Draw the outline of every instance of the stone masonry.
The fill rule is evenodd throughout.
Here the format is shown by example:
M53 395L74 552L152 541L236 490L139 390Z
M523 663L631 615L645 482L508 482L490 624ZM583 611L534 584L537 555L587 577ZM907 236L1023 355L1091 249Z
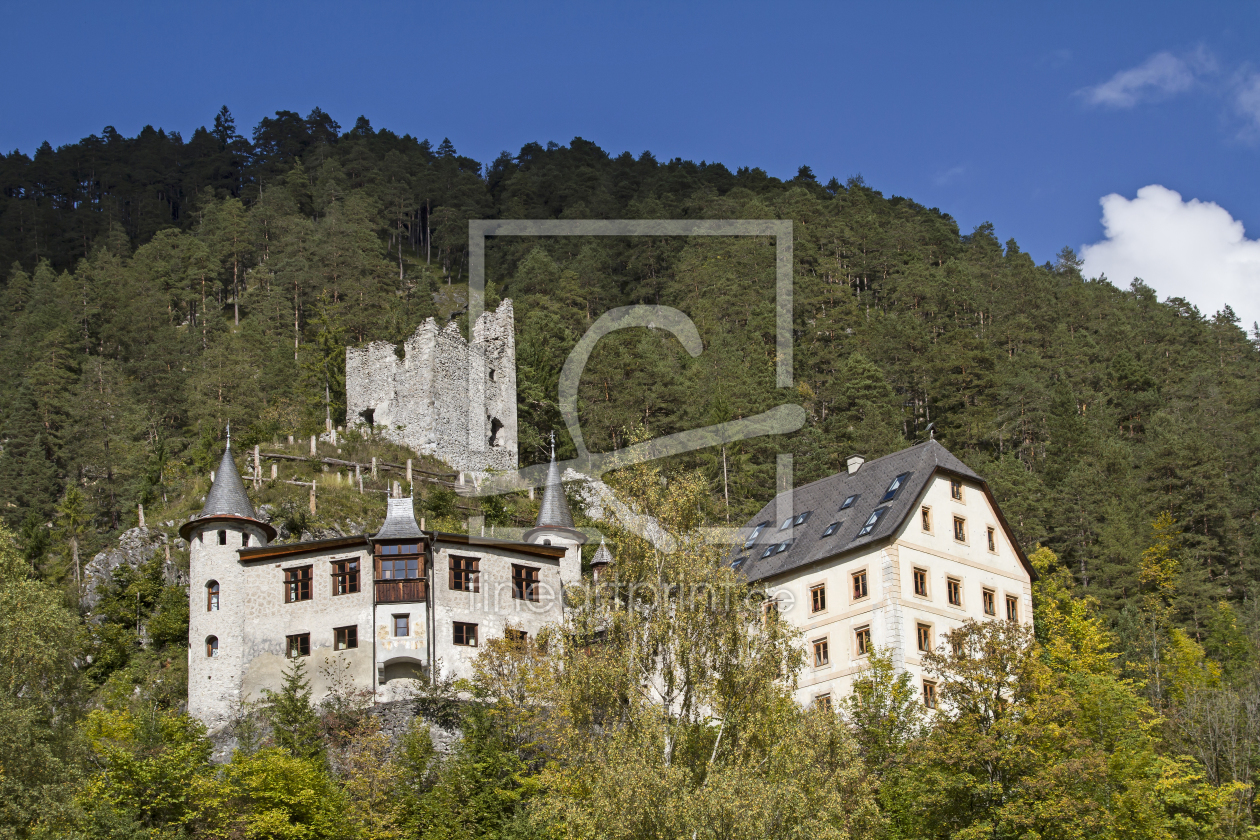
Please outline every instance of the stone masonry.
M472 340L466 343L454 321L441 330L432 318L426 320L404 344L404 357L399 359L392 344L383 341L346 349L347 423L378 430L385 438L424 454L433 455L459 471L516 470L518 463L514 318L511 300L504 299L495 311L483 313L472 327Z

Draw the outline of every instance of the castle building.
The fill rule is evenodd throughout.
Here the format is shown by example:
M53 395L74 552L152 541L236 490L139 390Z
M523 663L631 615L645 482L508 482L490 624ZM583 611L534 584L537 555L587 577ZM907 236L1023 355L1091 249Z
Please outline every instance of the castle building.
M367 690L378 702L404 697L415 681L433 673L459 677L471 676L473 659L486 639L536 634L544 626L562 620L563 589L580 581L583 534L575 529L553 453L538 519L521 542L423 530L415 519L412 498L389 499L384 523L377 533L274 545L275 528L258 518L233 460L230 438L202 511L179 529L190 548L189 713L214 730L224 727L267 690L279 690L288 660L309 657L308 675L317 701L335 687Z
M936 707L936 685L923 666L923 653L940 648L944 634L970 620L1007 619L1032 624L1031 584L1036 576L985 481L934 440L867 462L856 456L848 460L847 471L780 494L746 525L732 562L750 582L764 587L783 617L802 631L807 662L799 678L797 700L828 706L851 691L853 679L876 649L888 650L898 671L909 671L920 688L925 706Z
M454 321L440 330L433 318L427 319L403 345L403 355L400 359L393 344L378 341L346 350L347 418L351 425L377 430L384 438L437 458L458 471L516 470L518 457L513 301L504 299L495 310L483 313L471 327L471 340L466 343Z

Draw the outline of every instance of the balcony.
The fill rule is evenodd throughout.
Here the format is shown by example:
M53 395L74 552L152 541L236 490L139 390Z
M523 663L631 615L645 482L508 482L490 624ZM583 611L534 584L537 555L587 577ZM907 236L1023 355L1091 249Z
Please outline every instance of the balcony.
M422 602L427 601L426 580L422 578L411 578L413 579L379 580L374 583L375 589L375 600L376 604L407 602Z

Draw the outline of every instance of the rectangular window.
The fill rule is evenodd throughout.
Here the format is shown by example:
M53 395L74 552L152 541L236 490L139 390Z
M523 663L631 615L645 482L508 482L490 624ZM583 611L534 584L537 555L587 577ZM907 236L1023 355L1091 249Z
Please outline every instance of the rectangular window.
M925 680L923 683L923 701L925 706L929 709L935 709L937 706L937 700L936 683Z
M846 497L839 509L839 510L843 511L853 506L859 497L859 493Z
M820 584L810 588L811 600L811 611L815 613L826 610L826 599L825 584Z
M869 654L871 647L871 635L869 627L863 627L855 630L855 655L859 657Z
M887 507L882 507L874 510L858 532L856 536L858 538L868 535L872 532L888 509Z
M291 659L310 655L310 637L309 633L302 633L304 634L290 635L286 637L287 645L287 656Z
M982 607L985 615L996 616L995 597L995 593L989 589L982 590Z
M1006 606L1006 616L1008 620L1014 621L1018 621L1018 599L1014 596L1006 596L1005 600Z
M931 508L927 506L921 507L921 530L927 533L931 533L932 531Z
M990 552L996 552L996 546L995 529L991 527L986 528L987 534L987 547Z
M513 599L531 601L535 602L539 601L539 568L531 567L513 564L512 570Z
M348 626L334 629L334 650L344 650L357 648L358 644L357 633L357 626Z
M392 616L393 620L393 633L394 637L405 637L409 636L409 626L410 628L409 614L396 614Z
M812 642L814 657L814 667L822 667L829 664L829 644L827 639L819 639Z
M748 537L744 543L744 548L746 549L751 547L756 542L763 530L767 527L768 523L763 522L757 525Z
M453 644L460 646L477 646L477 625L472 623L458 622L453 622Z
M242 546L249 546L249 535L246 533L242 533Z
M950 605L955 606L962 606L961 587L961 583L959 579L955 578L947 578L947 598Z
M921 597L928 597L928 572L924 569L918 568L914 568L912 572L913 582L913 590L915 595Z
M227 545L227 534L226 530L218 530L218 545Z
M334 596L356 593L360 592L360 577L359 560L355 559L332 561L332 590Z
M867 580L867 572L864 570L852 574L853 590L853 599L858 600L867 597L868 593Z
M451 555L449 563L449 588L456 591L479 592L479 558L473 557L462 557Z
M840 522L834 522L829 524L822 534L821 537L828 537L832 535L837 531L840 526Z
M953 523L954 539L959 542L964 543L966 542L966 530L965 521L963 518L955 516L953 519Z
M828 712L832 711L832 702L830 693L818 695L814 698L814 707L821 711Z
M963 489L961 481L951 479L950 484L950 490L951 498L957 501L963 501Z
M924 652L932 651L932 630L931 625L919 623L916 628L916 634L918 650Z
M527 641L528 637L527 631L508 627L505 631L505 639L510 642L518 644L523 644Z
M312 567L311 565L284 570L285 588L285 602L290 603L310 600L312 596Z
M389 580L416 579L420 577L420 560L419 555L405 557L378 557L377 561L379 571L377 580ZM386 545L385 549L392 548Z
M910 474L911 473L904 473L895 477L890 484L880 501L881 504L894 500Z

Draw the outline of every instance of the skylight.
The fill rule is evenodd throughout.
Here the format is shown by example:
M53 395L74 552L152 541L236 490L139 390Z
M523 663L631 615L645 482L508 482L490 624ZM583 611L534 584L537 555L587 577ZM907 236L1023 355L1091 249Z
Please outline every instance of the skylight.
M765 550L761 556L763 559L769 556L775 552L776 546L775 544L770 544Z
M792 543L792 540L788 540L778 544L775 554L785 552L789 548Z
M845 510L853 506L860 494L855 494L847 497L838 510Z
M808 519L812 511L807 511L802 513L797 516L793 523L794 527L803 525Z
M895 477L884 494L880 501L881 504L894 500L910 474L911 473L904 473Z
M791 526L793 522L793 517L789 517L783 521L778 530L785 530Z
M756 541L768 523L763 522L756 526L742 546L746 549L752 546Z
M828 537L834 534L839 528L841 524L840 522L833 522L827 526L827 527L821 535L821 537Z
M855 539L861 537L868 535L876 526L888 509L887 507L881 507L872 512L870 516L856 535Z

